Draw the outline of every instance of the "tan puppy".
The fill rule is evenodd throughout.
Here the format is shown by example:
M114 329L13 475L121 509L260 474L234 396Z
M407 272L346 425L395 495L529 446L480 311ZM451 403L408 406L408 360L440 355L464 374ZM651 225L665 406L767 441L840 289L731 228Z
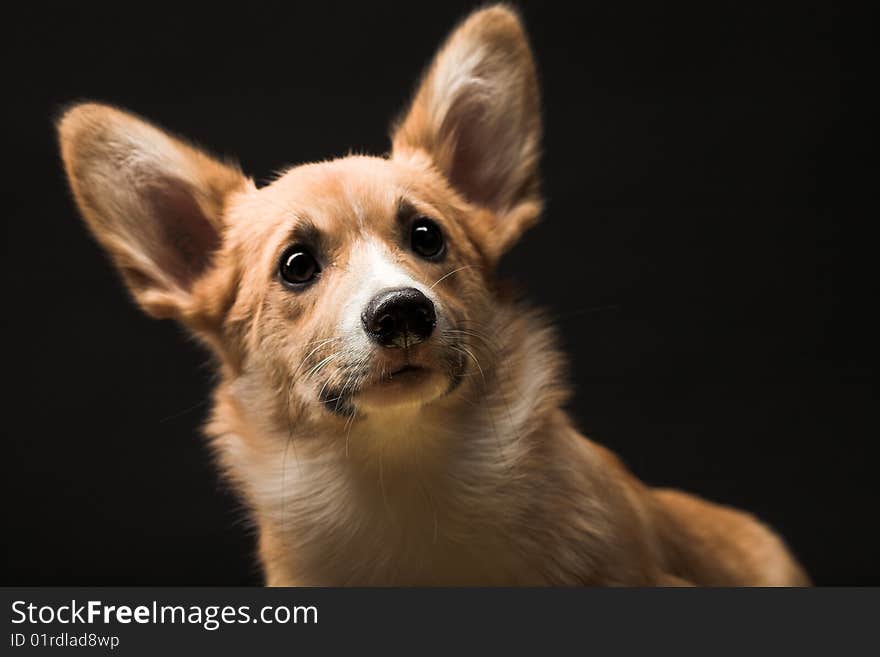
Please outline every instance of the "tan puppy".
M537 169L541 131L538 90L532 56L520 22L511 9L495 7L476 12L457 28L429 68L408 111L393 130L393 147L388 157L351 157L293 168L259 191L233 164L221 162L132 115L104 105L84 104L70 109L59 122L62 155L74 196L91 231L112 256L138 304L151 316L180 320L213 351L220 379L208 432L221 464L252 510L260 532L260 554L269 585L576 585L789 585L809 582L778 537L749 515L674 491L650 489L631 476L612 454L578 434L560 405L566 397L552 331L537 314L507 297L492 272L501 256L541 212Z

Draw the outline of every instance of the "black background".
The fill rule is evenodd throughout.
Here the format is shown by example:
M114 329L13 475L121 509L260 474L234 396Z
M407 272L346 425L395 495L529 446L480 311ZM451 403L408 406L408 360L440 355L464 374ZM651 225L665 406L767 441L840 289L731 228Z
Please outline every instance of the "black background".
M875 372L865 356L877 333L868 317L876 300L870 243L861 232L878 218L869 137L857 121L849 83L875 85L875 77L861 78L841 55L844 43L868 50L867 41L844 39L835 7L799 4L786 10L718 3L672 12L655 2L535 3L521 3L541 73L545 110L545 220L505 260L504 269L559 321L576 386L571 409L584 432L618 452L639 477L652 484L676 486L753 511L781 531L819 584L880 584L876 470ZM424 64L470 3L320 3L166 11L146 5L103 12L52 8L11 19L4 60L14 91L5 102L13 111L4 163L13 203L6 203L6 343L4 584L259 584L252 530L242 509L215 472L199 432L212 379L207 357L174 324L146 319L131 305L111 267L78 220L60 170L51 121L65 102L93 98L126 107L219 152L239 156L245 171L263 181L285 165L358 151L384 153L388 121L402 108Z

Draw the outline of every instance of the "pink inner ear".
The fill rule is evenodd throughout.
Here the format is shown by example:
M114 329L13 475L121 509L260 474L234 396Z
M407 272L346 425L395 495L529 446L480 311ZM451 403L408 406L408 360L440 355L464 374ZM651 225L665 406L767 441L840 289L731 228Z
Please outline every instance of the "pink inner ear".
M454 186L470 200L496 211L504 210L521 190L517 188L521 181L517 180L515 168L521 164L521 149L526 127L511 124L517 119L513 115L500 117L490 115L490 110L479 95L457 99L449 114L455 119L454 125L445 127L452 136L455 145L450 166L449 177Z
M157 243L152 245L154 261L163 271L171 275L182 289L189 290L194 282L209 266L213 254L220 245L220 235L207 218L188 185L179 179L165 178L153 182L149 195L153 216L157 226Z

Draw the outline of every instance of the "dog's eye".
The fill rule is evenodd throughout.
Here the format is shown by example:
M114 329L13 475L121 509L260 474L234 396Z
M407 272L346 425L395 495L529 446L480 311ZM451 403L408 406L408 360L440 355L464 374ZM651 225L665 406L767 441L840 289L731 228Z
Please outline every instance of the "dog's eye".
M443 235L436 223L430 219L422 216L413 223L411 231L411 244L413 251L425 258L430 259L438 258L443 253L445 245Z
M300 287L312 281L320 273L320 268L316 260L304 247L295 245L288 248L281 257L279 264L279 272L284 282L292 286Z

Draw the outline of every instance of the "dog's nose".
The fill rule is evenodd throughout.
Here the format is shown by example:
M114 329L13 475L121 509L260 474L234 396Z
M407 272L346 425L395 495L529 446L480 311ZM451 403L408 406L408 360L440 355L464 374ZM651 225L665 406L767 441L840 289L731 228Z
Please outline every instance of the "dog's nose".
M436 324L436 316L433 304L422 292L413 288L395 288L380 292L370 301L362 315L362 321L365 330L372 340L387 348L405 348L422 342L430 336Z

